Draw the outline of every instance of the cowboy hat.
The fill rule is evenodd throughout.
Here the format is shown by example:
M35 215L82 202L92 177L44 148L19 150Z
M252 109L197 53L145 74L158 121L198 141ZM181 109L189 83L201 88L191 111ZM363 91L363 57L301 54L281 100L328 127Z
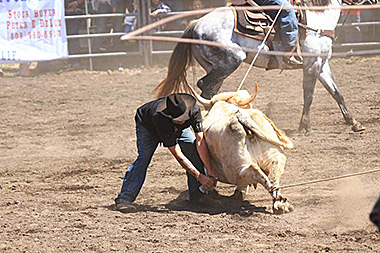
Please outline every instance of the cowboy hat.
M194 97L189 94L185 93L175 93L163 98L157 108L158 113L159 112L166 117L176 121L185 121L189 119L190 117L189 113L196 103L196 101Z

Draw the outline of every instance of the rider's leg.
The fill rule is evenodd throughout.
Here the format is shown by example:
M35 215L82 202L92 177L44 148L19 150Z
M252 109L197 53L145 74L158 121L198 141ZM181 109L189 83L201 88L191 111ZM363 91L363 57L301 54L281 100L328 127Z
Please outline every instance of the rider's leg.
M290 64L299 65L303 63L296 59L292 54L294 53L298 35L298 27L296 15L294 9L282 9L278 17L277 21L280 26L280 36L284 50L287 54L283 58L286 63ZM286 0L254 0L258 5L263 6L267 6L271 5L280 6L285 5L283 6L287 8L291 8L293 6ZM279 10L266 10L265 12L274 20Z

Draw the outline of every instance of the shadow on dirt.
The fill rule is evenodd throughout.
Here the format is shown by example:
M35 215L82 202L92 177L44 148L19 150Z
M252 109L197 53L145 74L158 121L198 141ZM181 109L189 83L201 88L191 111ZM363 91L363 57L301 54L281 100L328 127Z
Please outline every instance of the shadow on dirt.
M166 204L165 207L170 210L175 211L188 211L198 213L204 213L212 215L221 214L223 213L228 214L237 214L241 216L249 216L255 213L268 213L265 207L258 207L252 204L247 201L238 201L230 196L218 195L217 200L221 201L221 205L215 205L209 206L202 204L192 202L187 199L187 191L184 191L175 199Z
M136 208L137 208L136 212L149 212L166 213L170 211L187 211L197 213L202 213L211 215L224 214L236 214L242 216L250 216L256 213L260 213L271 214L271 212L267 212L266 207L258 207L252 204L247 201L237 201L230 196L219 195L217 199L221 201L221 205L208 205L196 203L187 200L188 195L187 190L179 194L177 198L169 202L169 203L157 206L135 204ZM107 209L111 210L116 211L115 205L106 206Z

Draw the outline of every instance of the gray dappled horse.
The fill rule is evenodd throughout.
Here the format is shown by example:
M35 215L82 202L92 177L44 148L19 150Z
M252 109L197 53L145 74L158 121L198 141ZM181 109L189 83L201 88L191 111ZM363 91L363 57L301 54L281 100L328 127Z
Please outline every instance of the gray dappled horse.
M193 57L208 73L199 80L196 85L202 90L202 96L209 99L218 92L224 80L237 69L242 62L251 63L256 53L243 51L246 48L258 50L262 42L239 34L234 31L234 13L231 7L221 7L211 12L190 24L184 32L182 38L189 38L220 43L229 47L218 47L201 44L195 44L181 43L177 44L171 56L169 63L167 77L155 87L156 96L161 97L180 90L186 82L186 71L190 64ZM364 131L365 127L355 120L347 108L343 97L332 76L328 61L331 57L333 40L331 36L338 22L340 14L340 9L328 9L323 11L305 11L306 20L306 37L301 42L303 52L319 54L321 56L312 56L304 57L303 76L304 105L299 127L299 131L305 130L307 132L311 131L310 124L310 109L313 98L316 81L319 80L337 102L347 124L351 125L354 132ZM269 69L274 69L271 58L269 54L260 54L253 66ZM308 0L307 6L340 6L343 0ZM280 56L272 56L277 58L275 69L290 69L295 68L281 61ZM272 41L274 51L282 51L281 41ZM266 52L271 51L266 43L261 51ZM331 33L324 33L320 31L328 31Z

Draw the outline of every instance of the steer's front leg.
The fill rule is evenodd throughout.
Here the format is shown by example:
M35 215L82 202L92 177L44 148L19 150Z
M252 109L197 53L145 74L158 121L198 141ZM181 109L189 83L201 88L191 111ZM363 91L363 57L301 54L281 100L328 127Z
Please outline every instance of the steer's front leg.
M272 196L273 200L273 210L274 214L282 214L292 212L294 209L294 207L289 203L287 199L282 196L279 190L278 186L276 186L274 185L269 191Z
M287 199L282 196L279 189L280 187L280 178L283 173L286 163L286 157L283 153L279 152L271 157L264 165L267 168L269 168L269 178L273 186L268 190L273 199L273 212L276 214L280 214L292 212L294 208L288 201Z

